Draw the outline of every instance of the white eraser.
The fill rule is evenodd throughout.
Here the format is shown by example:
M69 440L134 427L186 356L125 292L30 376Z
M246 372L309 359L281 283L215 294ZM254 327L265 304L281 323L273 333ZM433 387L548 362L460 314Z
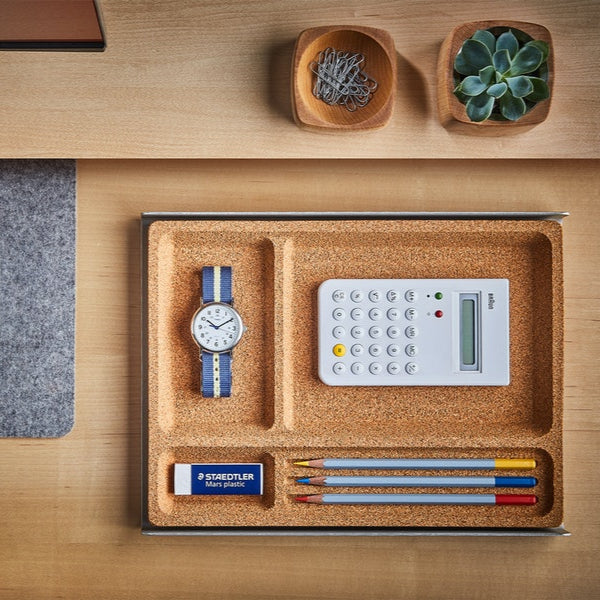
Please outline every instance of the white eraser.
M193 464L174 464L174 495L263 495L263 463L209 463L203 464L195 463Z

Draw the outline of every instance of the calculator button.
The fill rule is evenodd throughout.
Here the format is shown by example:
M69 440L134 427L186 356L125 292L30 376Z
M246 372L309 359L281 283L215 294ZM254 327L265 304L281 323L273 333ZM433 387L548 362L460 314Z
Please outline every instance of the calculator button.
M361 290L353 290L350 294L350 296L351 300L357 303L360 302L364 299L364 292Z
M418 331L417 327L413 326L409 326L405 329L405 333L406 337L410 338L414 338L418 335Z
M356 362L351 365L351 372L356 375L360 375L360 374L364 373L365 369L364 363Z
M343 374L346 370L346 366L342 362L338 362L333 365L333 372L336 374Z
M375 357L380 356L383 350L382 346L378 344L373 344L369 347L369 351L370 355Z
M364 348L362 345L358 344L354 344L351 348L351 354L356 357L360 356L364 354Z
M350 333L353 338L361 338L364 336L365 332L364 328L357 326L356 326L352 328Z
M345 336L345 332L346 333L344 328L340 326L336 326L332 331L333 336L338 339L339 339Z
M406 372L410 375L412 375L416 374L419 370L419 368L417 364L413 362L410 362L406 364L405 368Z
M333 354L339 357L343 357L346 353L346 349L344 345L342 344L336 344L333 348Z
M339 321L345 319L346 315L345 311L341 308L337 308L332 312L333 319Z
M361 320L364 316L364 312L362 309L358 308L354 308L351 312L351 318L354 320Z
M369 369L370 373L374 375L378 375L382 372L383 368L381 364L374 362L369 365Z
M332 295L332 299L336 302L342 302L346 300L346 292L342 290L335 290Z
M400 293L396 290L389 290L387 293L386 297L389 302L395 302L399 300L400 298Z
M382 300L383 296L382 292L378 290L371 290L369 293L369 300L372 302L378 302Z
M369 336L372 338L378 338L382 336L383 332L382 328L376 326L369 328Z
M393 357L400 355L400 346L396 344L390 344L387 348L387 354Z
M372 320L380 320L383 316L383 311L378 308L374 308L369 311L369 318Z
M397 320L399 319L401 315L401 311L399 309L395 308L390 308L387 312L387 316L389 320Z
M414 320L417 318L418 314L416 309L414 308L408 308L405 312L405 316L407 320Z
M405 295L405 299L409 302L415 302L418 298L418 294L415 290L411 289L406 291Z
M401 367L398 363L394 362L392 362L387 365L387 372L393 375L397 375L401 371Z
M401 336L402 331L399 327L395 326L391 326L387 329L387 333L388 337L393 338L397 338Z
M414 344L408 344L405 348L405 352L407 356L412 357L416 356L418 353L418 347Z

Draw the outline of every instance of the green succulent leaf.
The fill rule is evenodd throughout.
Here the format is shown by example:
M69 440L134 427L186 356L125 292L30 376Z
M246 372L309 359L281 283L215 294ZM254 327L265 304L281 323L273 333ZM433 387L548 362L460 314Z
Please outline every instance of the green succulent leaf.
M507 120L516 121L526 113L526 104L522 98L514 97L508 89L505 94L499 99L500 112Z
M532 92L534 88L532 83L528 76L518 76L516 77L510 77L506 79L506 83L507 83L513 96L518 98L522 98L526 96Z
M495 68L491 65L479 70L479 76L482 81L487 85L491 83L494 78L495 72Z
M539 67L543 59L543 55L541 50L534 46L530 46L526 45L516 54L512 62L509 75L514 76L521 75L533 72Z
M511 61L509 53L507 49L502 49L496 51L493 56L493 64L497 72L502 73L502 74L508 72L511 68Z
M478 30L472 35L472 39L479 41L486 45L490 52L490 54L493 54L496 48L496 39L494 35L490 31L486 30Z
M459 73L466 76L473 75L478 75L479 69L468 62L465 58L462 52L459 52L455 59L454 65L454 69Z
M463 44L461 52L467 62L474 66L479 70L487 66L492 64L492 56L487 46L483 43L477 40L472 39L468 39Z
M456 97L462 104L466 104L470 97L463 93L460 89L460 85L453 90L453 92Z
M496 50L500 50L505 49L507 50L511 59L515 56L518 51L519 47L519 43L517 39L513 33L511 29L498 37L496 44Z
M549 47L547 43L540 40L531 40L533 41L527 42L526 46L532 46L538 48L542 53L543 58L541 62L545 62L547 60L549 53Z
M470 98L466 105L466 111L471 121L478 122L485 121L491 114L494 104L494 98L485 92L481 94Z
M535 77L529 77L530 83L531 81L533 87L533 91L525 97L529 100L536 102L547 99L550 95L549 89L547 83L542 79Z
M460 91L466 95L471 96L477 96L483 92L487 88L487 84L483 82L479 76L468 76L461 82L460 87Z
M501 82L491 85L487 90L487 94L495 98L499 98L504 95L508 88L507 84L505 82Z

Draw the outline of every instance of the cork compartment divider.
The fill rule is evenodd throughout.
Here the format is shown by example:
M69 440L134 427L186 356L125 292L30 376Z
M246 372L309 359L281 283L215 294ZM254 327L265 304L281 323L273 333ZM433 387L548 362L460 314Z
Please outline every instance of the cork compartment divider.
M557 527L562 523L562 233L560 224L551 221L431 220L175 220L156 220L149 225L147 252L147 391L148 519L155 527L495 527L526 528ZM498 387L329 387L317 379L317 289L322 281L332 278L506 278L510 280L511 385ZM536 488L523 492L539 495L535 506L310 506L294 502L294 495L351 490L308 487L295 483L295 477L333 473L294 466L294 460L328 457L517 457L538 459L535 472L499 474L532 475L539 479ZM190 321L201 299L201 268L207 265L232 265L234 304L248 328L233 354L233 390L231 398L201 398L199 350L191 338ZM263 462L265 478L263 496L180 497L173 494L173 464L177 462ZM454 488L432 492L487 492ZM514 490L487 490L488 493L510 493ZM492 471L462 474L498 475ZM414 490L387 489L390 493Z

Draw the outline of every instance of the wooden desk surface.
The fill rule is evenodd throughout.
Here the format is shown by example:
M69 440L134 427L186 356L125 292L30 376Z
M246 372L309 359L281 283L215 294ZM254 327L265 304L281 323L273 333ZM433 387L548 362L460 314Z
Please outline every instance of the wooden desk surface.
M55 440L0 439L0 542L0 598L150 599L358 599L563 598L585 600L600 596L600 571L596 562L600 548L600 489L597 463L600 447L600 377L598 368L600 291L598 231L600 224L599 161L510 161L478 161L476 172L469 161L79 161L78 190L77 334L76 369L76 426L67 437ZM140 532L140 258L139 213L158 210L208 211L231 210L431 210L572 211L564 223L566 334L564 449L565 461L565 525L574 535L566 538L351 538L321 537L213 538L143 537ZM494 187L488 182L513 181L519 176L519 184Z
M40 52L0 52L0 157L109 158L519 158L600 158L600 82L594 74L600 61L600 4L595 0L504 0L500 5L494 0L459 2L451 0L306 0L301 2L222 0L99 0L108 45L104 53ZM526 133L488 138L449 132L438 121L436 103L436 62L441 43L455 25L498 16L545 25L553 36L556 60L556 80L549 119ZM386 129L364 134L322 134L300 130L291 119L290 72L293 45L299 33L309 27L341 24L363 25L387 30L393 37L398 55L398 85L395 112Z

